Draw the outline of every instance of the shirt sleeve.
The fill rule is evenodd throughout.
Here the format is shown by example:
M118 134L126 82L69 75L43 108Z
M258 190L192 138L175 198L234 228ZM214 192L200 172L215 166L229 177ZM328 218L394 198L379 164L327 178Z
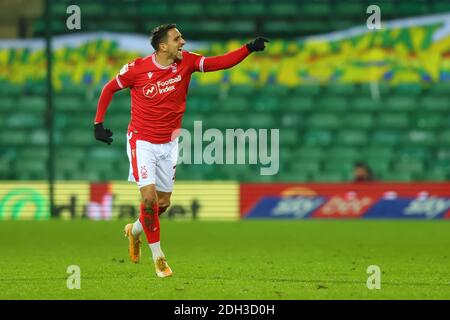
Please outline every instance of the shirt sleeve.
M117 83L121 89L133 86L135 81L136 76L135 69L135 65L136 61L132 62L124 65L119 72L116 77L116 79Z
M223 55L219 56L207 57L203 57L199 62L199 71L203 72L207 72L220 70L224 70L232 67L244 60L250 53L250 52L245 45L240 48L229 52Z
M201 55L193 52L188 51L184 51L183 54L183 60L186 60L187 64L188 63L190 71L193 72L201 71L202 64L200 63L204 60L204 56Z

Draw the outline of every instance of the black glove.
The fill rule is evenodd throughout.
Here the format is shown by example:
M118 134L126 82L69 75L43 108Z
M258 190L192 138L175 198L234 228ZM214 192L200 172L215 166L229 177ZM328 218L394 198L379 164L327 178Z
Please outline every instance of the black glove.
M103 126L103 123L96 123L98 124L94 124L94 131L95 139L103 142L108 144L109 145L111 144L113 140L111 137L114 134L109 129L105 129Z
M250 52L259 51L263 51L265 48L265 42L269 42L269 40L263 37L257 37L252 41L246 44L247 47Z

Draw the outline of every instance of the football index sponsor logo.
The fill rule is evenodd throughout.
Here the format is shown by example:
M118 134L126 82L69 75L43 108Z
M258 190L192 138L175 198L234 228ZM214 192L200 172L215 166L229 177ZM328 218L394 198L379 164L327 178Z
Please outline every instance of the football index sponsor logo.
M144 96L148 98L153 98L157 93L161 94L169 92L175 90L175 83L180 82L182 79L181 75L176 76L178 77L171 78L165 81L158 81L155 86L155 84L151 83L144 86L143 91Z

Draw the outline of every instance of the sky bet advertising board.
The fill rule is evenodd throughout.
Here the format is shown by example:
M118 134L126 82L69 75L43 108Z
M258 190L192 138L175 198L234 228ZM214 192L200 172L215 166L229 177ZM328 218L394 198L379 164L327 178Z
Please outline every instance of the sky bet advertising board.
M387 184L383 183L372 183L368 184L240 184L240 212L241 218L301 219L351 219L357 218L380 219L450 219L450 183Z

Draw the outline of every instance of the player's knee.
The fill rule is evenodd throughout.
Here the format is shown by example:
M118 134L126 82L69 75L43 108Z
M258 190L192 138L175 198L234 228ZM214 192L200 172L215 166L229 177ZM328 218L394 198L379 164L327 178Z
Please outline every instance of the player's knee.
M160 199L162 200L158 201L159 211L159 215L163 214L168 208L170 205L170 200L164 199Z

